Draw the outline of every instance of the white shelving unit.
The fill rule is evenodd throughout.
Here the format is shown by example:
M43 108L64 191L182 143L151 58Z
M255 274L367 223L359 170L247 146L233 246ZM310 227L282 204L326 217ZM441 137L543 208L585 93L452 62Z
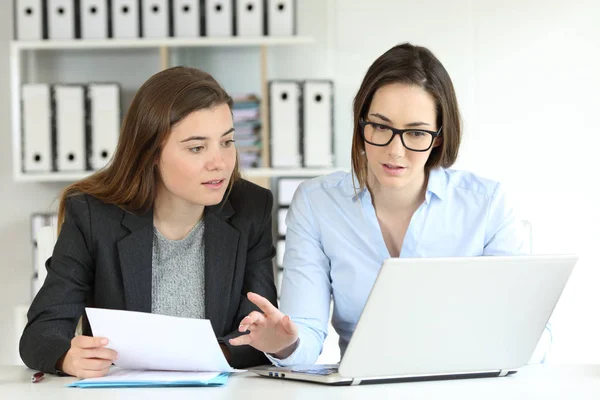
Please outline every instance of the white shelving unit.
M264 178L287 177L310 177L323 175L342 170L335 168L318 168L320 169L310 168L284 169L278 168L254 168L252 169L245 169L241 171L244 178ZM82 179L92 174L95 171L87 171L83 172L67 173L63 172L41 173L19 173L14 176L15 181L22 182L71 182Z
M173 38L155 39L142 38L131 40L116 39L94 40L52 40L30 41L11 41L10 50L12 125L13 179L19 182L72 182L90 175L94 171L85 171L73 173L56 172L44 173L24 173L22 167L21 128L21 86L23 82L23 59L27 58L27 69L30 76L35 74L36 53L40 51L67 50L65 51L112 49L158 49L161 62L156 71L169 68L169 48L221 47L257 47L260 52L260 61L262 144L262 152L263 168L250 169L243 171L243 177L262 180L274 177L282 177L315 176L329 173L338 169L273 169L268 167L270 158L269 149L268 71L267 73L268 51L269 46L287 46L309 44L315 40L311 37L301 36L279 37L270 37L266 36L253 38L247 37L214 38L202 37L190 39Z
M266 37L235 37L211 38L207 37L191 38L175 38L153 39L149 38L127 39L80 40L79 39L67 40L12 41L12 48L19 50L46 50L79 49L87 50L98 49L122 49L145 48L158 48L165 47L169 48L182 47L206 47L267 46L308 44L314 41L312 37L299 36L281 37Z

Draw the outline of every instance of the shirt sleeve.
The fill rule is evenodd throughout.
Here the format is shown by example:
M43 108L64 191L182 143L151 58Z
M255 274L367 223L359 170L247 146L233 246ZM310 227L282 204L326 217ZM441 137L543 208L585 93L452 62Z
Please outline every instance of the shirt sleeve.
M318 227L313 216L312 205L303 183L296 192L286 218L287 231L280 305L281 311L289 316L299 329L299 340L297 348L287 359L277 359L267 354L268 358L276 365L283 366L314 364L320 355L327 333L330 310L331 294L330 261L324 251Z
M486 229L486 241L483 255L490 256L498 256L527 255L531 253L530 247L531 243L531 233L530 229L522 219L518 218L513 207L509 200L505 190L502 185L498 184L490 202L488 217L488 223ZM541 336L537 346L529 362L531 364L545 363L552 343L552 328L549 322L545 328Z
M498 183L490 201L488 211L488 218L486 226L485 240L483 256L500 256L525 255L530 253L528 242L528 235L524 221L518 218L513 207L509 202L504 188Z

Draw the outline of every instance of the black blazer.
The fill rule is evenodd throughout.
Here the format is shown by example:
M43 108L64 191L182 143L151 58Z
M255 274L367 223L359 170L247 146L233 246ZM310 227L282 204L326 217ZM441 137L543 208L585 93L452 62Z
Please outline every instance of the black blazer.
M79 195L69 199L66 204L65 220L51 258L46 262L47 278L28 311L28 322L20 340L20 355L26 365L32 369L53 373L60 373L55 368L57 362L69 349L79 318L83 315L83 333L91 336L91 330L84 312L86 306L101 308L151 312L153 224L153 211L137 216L113 205L106 204L89 195ZM229 196L221 204L205 208L205 315L211 322L219 342L226 344L232 354L231 365L237 369L269 363L264 354L249 346L234 347L227 340L240 335L237 329L243 317L257 309L245 296L250 291L263 295L277 306L272 259L275 253L272 238L271 216L273 201L271 192L247 181L241 180L234 184Z

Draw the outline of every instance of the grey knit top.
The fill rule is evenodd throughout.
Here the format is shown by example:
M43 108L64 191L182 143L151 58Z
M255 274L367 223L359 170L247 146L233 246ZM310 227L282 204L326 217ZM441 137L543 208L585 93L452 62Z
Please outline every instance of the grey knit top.
M202 219L188 234L185 238L178 240L170 240L163 236L155 226L154 231L152 258L152 313L166 315L191 318L204 318L205 312L205 295L204 276L205 268L204 245L204 223Z

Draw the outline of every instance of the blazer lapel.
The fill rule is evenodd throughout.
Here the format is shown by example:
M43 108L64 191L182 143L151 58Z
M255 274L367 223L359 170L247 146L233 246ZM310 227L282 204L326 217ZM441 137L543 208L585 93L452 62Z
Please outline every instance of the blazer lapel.
M151 312L152 292L152 256L153 234L153 213L151 208L148 212L141 216L137 216L128 212L126 212L121 224L132 232L117 243L123 279L126 309L130 311Z
M206 296L205 301L205 317L211 321L214 330L217 335L224 331L227 315L236 262L238 246L240 235L239 231L229 224L228 220L235 213L229 201L225 199L223 203L215 206L207 207L204 215L205 221L205 289Z

